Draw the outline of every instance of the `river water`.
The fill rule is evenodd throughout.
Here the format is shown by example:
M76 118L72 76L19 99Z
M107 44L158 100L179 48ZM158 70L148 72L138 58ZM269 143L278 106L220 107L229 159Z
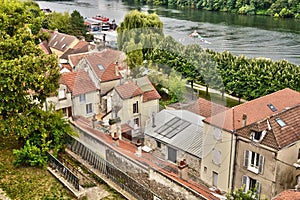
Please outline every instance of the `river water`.
M146 5L128 4L124 2L116 0L77 0L73 1L37 1L41 8L49 8L54 11L59 12L67 12L71 13L75 10L79 11L82 16L87 17L91 17L99 14L116 20L117 23L121 23L127 13L131 10L136 9L150 13L156 12L164 24L164 33L171 36L184 44L198 43L204 48L208 48L218 52L222 52L226 50L236 55L244 55L249 58L256 57L265 57L274 60L280 60L284 59L295 64L300 65L300 23L292 19L274 19L270 17L258 16L244 16L232 14L215 12L192 10L182 10L160 7L151 7ZM189 36L195 29L208 43L201 42L200 39L194 39Z

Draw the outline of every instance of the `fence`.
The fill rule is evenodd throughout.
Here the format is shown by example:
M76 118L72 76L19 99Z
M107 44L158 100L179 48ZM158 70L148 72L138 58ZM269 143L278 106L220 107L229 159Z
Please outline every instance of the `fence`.
M106 160L102 158L90 149L84 145L75 138L72 137L73 141L70 142L69 146L70 150L80 156L85 160L91 164L95 169L99 170L99 172L105 175L114 182L137 199L148 200L153 199L154 196L156 196L154 193L138 182L131 177L127 174L119 169L115 166L110 163Z
M75 189L79 190L79 178L74 174L65 166L58 160L49 153L47 151L49 161L49 165L53 168L57 170L63 175L65 179L73 185Z

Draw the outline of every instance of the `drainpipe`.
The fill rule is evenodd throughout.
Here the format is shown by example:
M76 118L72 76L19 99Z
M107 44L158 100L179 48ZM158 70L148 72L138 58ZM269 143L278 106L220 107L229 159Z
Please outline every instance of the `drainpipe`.
M237 142L235 142L235 146L234 151L235 151L233 157L234 155L233 161L234 159L233 166L230 165L232 165L233 143L234 136L236 137L235 131L234 120L234 107L232 108L233 116L233 125L232 123L233 127L233 130L231 132L231 140L230 151L230 155L229 172L228 185L228 189L229 189L233 190L234 188L234 178L236 159L235 160L236 156L236 146ZM230 180L231 182L231 187L230 184Z

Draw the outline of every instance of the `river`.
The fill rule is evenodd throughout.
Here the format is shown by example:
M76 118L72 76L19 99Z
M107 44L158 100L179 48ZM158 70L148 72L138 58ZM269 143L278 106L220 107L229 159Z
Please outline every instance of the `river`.
M87 17L91 17L100 14L116 20L117 23L121 23L127 13L131 10L136 9L150 13L156 12L164 24L164 33L171 36L184 44L198 43L204 48L208 48L218 52L222 52L226 50L236 55L244 55L249 58L256 57L262 57L269 58L276 61L284 59L295 64L300 65L300 23L292 19L275 19L265 16L243 16L234 14L194 10L187 9L182 10L160 7L151 7L146 5L128 4L122 1L114 0L76 0L74 1L37 1L41 8L49 8L54 11L59 12L67 12L71 13L75 10L79 11L82 16ZM202 42L198 39L194 39L187 36L195 30L208 42L206 43Z

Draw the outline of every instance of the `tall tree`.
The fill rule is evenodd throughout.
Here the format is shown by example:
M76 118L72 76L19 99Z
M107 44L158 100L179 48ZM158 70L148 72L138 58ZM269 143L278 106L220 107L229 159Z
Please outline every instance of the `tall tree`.
M37 41L39 41L38 29L42 24L42 15L41 11L28 2L10 1L5 1L1 0L0 15L1 24L0 25L0 89L1 93L0 98L0 134L5 135L10 135L15 138L22 145L26 144L40 149L41 153L27 159L34 159L39 160L37 164L45 164L45 150L53 149L57 152L62 148L61 141L63 141L63 134L69 128L61 129L64 122L61 118L57 117L55 113L46 113L41 110L47 96L56 92L60 75L56 57L52 55L46 55L39 47ZM41 16L41 20L36 20L36 16ZM31 31L30 27L34 27L34 31Z
M163 24L159 18L156 14L148 14L134 10L129 13L125 16L124 20L117 29L118 35L117 41L118 45L118 49L124 51L127 55L128 58L131 62L128 63L130 68L134 68L142 65L143 60L146 60L146 56L159 42L163 37ZM142 57L139 55L142 54Z

